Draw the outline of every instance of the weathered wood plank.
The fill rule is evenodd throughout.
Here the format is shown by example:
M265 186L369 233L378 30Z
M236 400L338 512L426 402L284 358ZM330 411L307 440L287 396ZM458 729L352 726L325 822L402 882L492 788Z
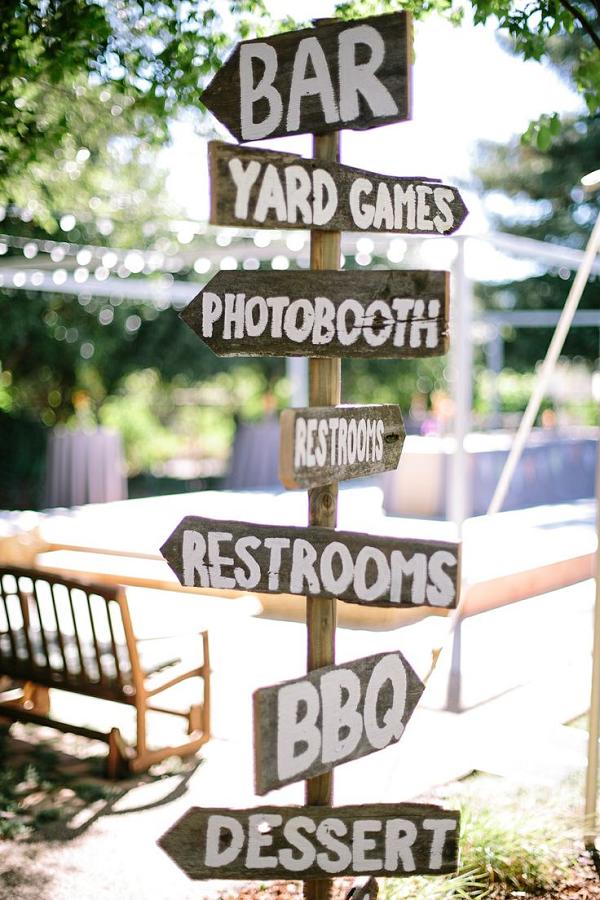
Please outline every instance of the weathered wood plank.
M280 478L285 488L311 487L374 474L397 468L405 436L400 407L390 404L375 405L298 408L284 410L280 417Z
M409 119L411 115L412 28L410 14L400 12L352 21L339 21L310 28L239 43L201 95L202 102L240 142L292 134L313 132L320 134L344 128L360 130Z
M444 271L393 270L389 271L321 271L219 272L181 313L181 317L217 356L285 356L402 358L436 356L446 352L448 344L449 273Z
M216 225L277 228L388 232L405 234L450 235L458 229L467 215L467 209L458 190L435 179L420 177L392 177L317 159L304 159L297 155L211 141L208 146L211 199L210 222Z
M259 795L288 784L329 771L339 764L365 756L399 741L425 687L400 651L373 655L353 662L316 669L304 677L257 690L253 695L254 721L255 787Z
M181 583L186 586L318 597L335 597L347 602L380 607L430 606L439 609L451 609L456 607L459 572L459 544L449 542L402 539L354 533L319 527L270 526L189 516L184 518L162 547L161 552Z
M249 879L302 878L307 879L346 875L385 875L404 876L422 874L439 875L457 870L460 813L429 804L374 804L359 806L332 807L320 806L292 807L268 806L242 810L193 807L160 838L159 845L191 879Z

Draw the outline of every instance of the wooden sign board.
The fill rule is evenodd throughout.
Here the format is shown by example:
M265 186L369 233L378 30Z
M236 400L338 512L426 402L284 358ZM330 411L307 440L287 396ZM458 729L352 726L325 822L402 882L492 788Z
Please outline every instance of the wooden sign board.
M351 21L343 21L239 43L200 97L202 102L240 142L300 133L323 133L347 128L360 130L410 119L412 34L411 19L407 13L401 12Z
M458 229L467 215L467 209L457 189L441 183L436 179L385 176L335 163L302 158L297 155L239 146L215 141L209 143L209 167L211 191L210 222L216 225L276 228L316 228L324 230L392 232L401 234L450 235Z
M159 841L159 845L191 879L309 879L358 874L383 876L436 875L455 871L458 863L459 812L445 810L436 805L416 804L381 804L335 807L317 806L295 807L266 806L241 810L192 807Z
M278 527L190 516L184 518L162 547L160 551L183 586L192 587L338 598L347 602L378 607L430 606L439 609L451 609L456 607L459 563L459 545L455 543L374 536L320 527Z
M448 344L448 317L449 273L444 271L324 271L219 272L181 313L181 317L217 356L286 356L403 358L437 356L446 352Z
M280 417L280 453L279 472L281 481L286 488L308 488L396 469L401 455L405 434L400 409L396 404L348 405L332 407L297 408L284 410Z
M260 795L287 784L319 775L342 763L365 756L399 741L425 687L401 653L395 652L375 655L338 666L333 665L314 670L303 678L260 689L254 693L254 739L256 792Z

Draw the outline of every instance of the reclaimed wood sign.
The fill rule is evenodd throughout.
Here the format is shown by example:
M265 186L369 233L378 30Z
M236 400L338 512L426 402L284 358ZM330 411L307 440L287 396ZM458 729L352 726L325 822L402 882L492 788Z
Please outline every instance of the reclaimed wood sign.
M391 745L399 740L424 690L425 686L400 652L374 655L338 666L333 665L314 670L305 677L258 690L254 694L254 739L256 792L260 795L284 785L321 774L344 762L359 758Z
M280 417L280 457L279 472L281 481L286 488L307 488L396 469L401 455L405 434L400 409L396 404L348 405L332 407L297 408L284 410Z
M439 609L451 609L456 607L459 560L459 545L455 543L375 536L320 527L278 527L189 516L184 518L162 547L161 553L183 586L335 598L348 602L378 607L427 606Z
M450 235L458 229L467 215L467 209L458 190L435 179L385 176L335 163L303 158L292 154L238 146L212 140L208 145L211 193L210 222L217 225L298 229L312 227L322 230L369 231L407 234Z
M415 804L380 804L335 807L319 806L293 807L266 806L248 809L192 808L159 840L159 845L191 879L272 879L301 877L307 879L359 874L404 876L413 875L438 875L456 870L458 862L458 837L460 814L435 805Z
M202 94L201 101L240 142L307 132L324 133L344 128L365 129L410 119L412 32L410 16L405 11L353 21L338 22L239 43Z
M449 273L444 271L325 271L219 272L179 315L217 356L286 356L403 358L437 356L446 352L448 343L448 317Z

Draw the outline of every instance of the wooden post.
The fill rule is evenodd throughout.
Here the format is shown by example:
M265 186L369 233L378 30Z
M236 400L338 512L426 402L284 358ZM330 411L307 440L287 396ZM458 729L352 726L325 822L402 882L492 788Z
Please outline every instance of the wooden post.
M327 598L307 598L306 620L307 624L307 672L335 663L336 600ZM339 404L341 400L341 358L309 359L309 406L326 406ZM338 483L315 487L309 491L309 524L334 528L337 523L337 503ZM311 270L339 269L341 232L328 232L313 230L311 234ZM333 770L306 781L305 797L307 805L331 805L333 801ZM314 158L337 162L340 154L340 132L331 132L324 135L314 135ZM304 882L304 893L306 900L328 900L331 894L332 879Z

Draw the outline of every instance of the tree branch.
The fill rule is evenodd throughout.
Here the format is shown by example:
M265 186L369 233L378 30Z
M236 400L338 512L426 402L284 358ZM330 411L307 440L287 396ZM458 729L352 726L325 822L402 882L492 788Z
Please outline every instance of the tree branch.
M597 47L600 49L600 35L596 34L593 27L589 22L583 13L568 0L558 0L561 4L574 18L578 20L583 28L588 34Z

